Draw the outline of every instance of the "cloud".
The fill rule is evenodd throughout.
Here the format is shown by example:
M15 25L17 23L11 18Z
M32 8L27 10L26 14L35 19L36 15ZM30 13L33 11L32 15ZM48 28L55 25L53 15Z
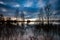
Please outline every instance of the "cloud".
M59 15L60 11L60 10L56 10L52 12L52 16L58 15L59 17L60 13Z
M23 3L24 7L32 7L33 3L34 2L27 0L24 4Z
M35 13L27 12L26 17L27 18L38 18L38 16L39 12L33 12Z
M56 5L56 4L58 0L49 0L49 2L47 2L47 0L44 1L44 0L25 0L25 2L24 1L22 3L19 3L15 1L15 2L3 2L3 1L0 1L0 4L3 4L7 6L15 7L14 8L21 7L21 8L19 8L19 10L24 10L24 13L26 15L26 17L31 17L32 19L33 17L38 17L37 15L38 15L38 13L37 10L40 10L40 8L42 8L46 6L46 3L51 3L53 5L53 9L55 7L54 5ZM3 9L0 9L1 11L6 12L6 11L9 11L3 8ZM54 11L52 15L55 15L56 14L56 11L55 12ZM19 0L21 2L21 0ZM11 13L12 11L10 11ZM27 11L26 13L25 11ZM34 14L33 12L35 12ZM11 9L11 10L13 10ZM29 12L31 12L29 13ZM45 14L44 15L45 16ZM10 15L10 14L9 15Z
M28 13L25 11L22 12L26 15Z
M49 0L49 3L54 4L58 2L58 0Z
M5 5L7 5L6 2L0 1L0 4Z
M2 9L3 13L4 12L8 11L6 9Z
M18 4L14 4L13 7L20 7L20 5Z
M21 4L19 4L15 2L11 2L7 4L9 5L16 8L21 6L19 5Z
M55 15L57 12L58 11L53 11L52 15Z
M4 8L0 8L0 11L5 12L7 12L7 9Z
M0 1L0 4L6 4L2 1Z
M36 6L40 8L43 8L45 6L45 2L42 0L38 0L37 5Z
M28 12L24 11L23 10L24 15L27 15ZM21 14L21 11L19 11L19 14Z
M14 13L8 13L7 16L15 16Z
M30 15L28 15L24 17L29 18L30 18Z

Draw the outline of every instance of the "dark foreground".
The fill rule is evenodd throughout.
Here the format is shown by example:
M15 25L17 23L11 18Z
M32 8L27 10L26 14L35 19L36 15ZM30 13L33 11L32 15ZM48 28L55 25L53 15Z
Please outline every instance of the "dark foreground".
M17 25L7 24L9 23L5 24L0 24L0 40L60 40L60 31L59 33L60 29L59 31L60 27L59 28L60 25L51 25L53 24L47 25L48 24L44 25L41 24L37 25L20 25L22 26Z

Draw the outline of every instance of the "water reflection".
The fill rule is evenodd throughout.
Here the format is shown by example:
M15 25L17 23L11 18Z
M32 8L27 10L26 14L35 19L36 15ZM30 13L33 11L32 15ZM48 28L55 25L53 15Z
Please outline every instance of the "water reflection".
M52 31L46 32L46 31L41 28L42 29L36 29L37 26L35 25L23 25L21 26L17 25L19 26L13 25L6 25L8 26L4 25L2 26L1 24L0 29L0 40L60 40L60 38L59 33L58 35L56 31L55 33Z

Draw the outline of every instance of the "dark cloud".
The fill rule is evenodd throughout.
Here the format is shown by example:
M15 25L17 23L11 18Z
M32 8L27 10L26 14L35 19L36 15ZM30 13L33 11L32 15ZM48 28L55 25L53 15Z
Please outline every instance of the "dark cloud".
M20 11L22 10L28 12L27 16L30 16L31 15L31 17L35 17L34 15L36 14L37 15L37 13L36 12L40 12L39 10L40 10L40 8L42 8L45 7L48 3L51 3L53 12L54 10L57 10L57 11L60 10L60 0L0 0L0 8L2 7L2 8L5 8L5 9L9 10L10 15L12 14L12 15L16 15L14 14L16 9L17 9L17 6L19 9L18 9ZM0 13L1 13L1 9L0 9ZM15 10L12 12L12 10ZM2 13L4 13L3 11ZM19 7L18 6L19 6ZM7 12L8 13L8 12ZM60 13L60 12L59 12ZM13 14L12 13L13 13ZM58 14L58 13L57 14ZM7 15L7 14L6 14ZM59 15L60 15L60 14Z

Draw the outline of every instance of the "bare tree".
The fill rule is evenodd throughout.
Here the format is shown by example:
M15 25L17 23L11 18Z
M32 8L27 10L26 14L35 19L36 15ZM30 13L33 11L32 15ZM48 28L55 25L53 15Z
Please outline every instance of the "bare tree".
M45 8L47 18L48 22L47 20L48 24L49 26L49 20L51 13L52 8L51 10L51 4L48 3L46 7Z

